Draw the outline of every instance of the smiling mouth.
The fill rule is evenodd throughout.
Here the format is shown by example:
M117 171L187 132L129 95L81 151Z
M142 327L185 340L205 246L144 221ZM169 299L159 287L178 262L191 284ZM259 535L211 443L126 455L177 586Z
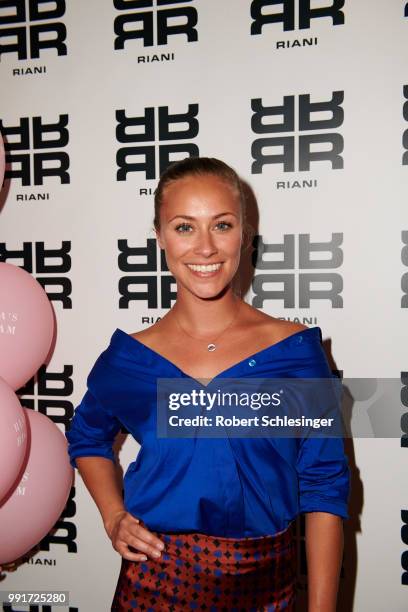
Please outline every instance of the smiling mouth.
M215 264L202 265L194 264L187 264L187 265L192 271L199 272L213 272L217 271L221 267L222 263L217 263Z

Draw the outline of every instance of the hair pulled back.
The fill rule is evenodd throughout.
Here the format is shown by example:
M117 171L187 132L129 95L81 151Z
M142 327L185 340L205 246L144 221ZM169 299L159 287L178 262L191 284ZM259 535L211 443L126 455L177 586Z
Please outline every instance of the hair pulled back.
M241 180L235 170L227 164L219 159L206 157L191 157L172 163L162 174L155 192L154 199L154 219L153 223L156 231L160 231L160 211L163 201L163 195L166 188L172 183L178 180L191 176L197 176L212 175L218 177L226 182L238 195L241 207L243 225L245 223L246 213L245 207L246 202Z

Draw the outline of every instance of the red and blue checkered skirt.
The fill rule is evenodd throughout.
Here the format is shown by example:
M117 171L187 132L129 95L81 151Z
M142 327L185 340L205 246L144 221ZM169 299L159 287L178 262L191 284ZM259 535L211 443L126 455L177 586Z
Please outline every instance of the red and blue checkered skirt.
M232 538L218 537L201 533L164 533L151 531L165 543L165 549L157 560L131 561L123 558L119 577L111 608L114 612L132 612L136 610L178 612L194 610L239 612L277 611L293 612L295 608L296 568L296 549L292 524L284 531L277 534L253 538Z

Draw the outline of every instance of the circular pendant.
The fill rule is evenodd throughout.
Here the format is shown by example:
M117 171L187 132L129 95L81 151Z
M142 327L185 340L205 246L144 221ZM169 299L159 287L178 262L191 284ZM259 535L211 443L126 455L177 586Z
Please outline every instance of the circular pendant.
M207 346L208 351L210 351L211 352L216 350L216 348L215 344L211 343Z

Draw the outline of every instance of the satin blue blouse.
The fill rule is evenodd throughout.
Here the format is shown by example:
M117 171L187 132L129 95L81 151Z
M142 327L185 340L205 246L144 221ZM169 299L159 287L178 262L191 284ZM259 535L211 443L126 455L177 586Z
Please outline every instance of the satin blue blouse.
M191 378L169 360L120 329L115 329L107 347L97 359L87 378L87 389L75 412L70 429L66 434L71 464L77 468L75 458L85 456L100 456L115 461L112 446L116 435L123 425L141 446L135 460L129 465L124 478L124 504L127 511L136 517L141 518L149 529L158 532L199 532L222 537L240 538L273 535L284 530L299 513L322 510L348 519L349 469L342 438L198 438L171 439L157 437L156 378ZM320 326L301 330L229 367L213 379L244 377L269 378L301 377L320 378L332 376L321 342Z

